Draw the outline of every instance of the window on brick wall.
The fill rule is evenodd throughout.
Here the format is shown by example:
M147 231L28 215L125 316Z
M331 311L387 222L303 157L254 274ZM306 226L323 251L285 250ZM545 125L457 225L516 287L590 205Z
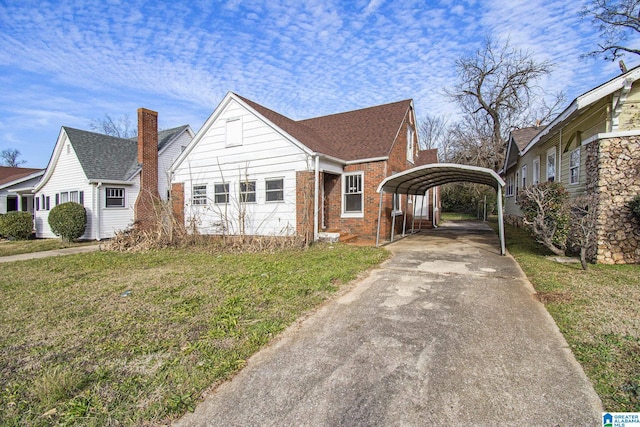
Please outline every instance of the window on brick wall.
M362 172L355 173L343 174L343 215L348 216L362 216L363 212L363 202L364 196L363 185L364 177Z
M410 124L407 127L407 160L412 163L414 162L414 153L415 149L414 145L415 141L415 133L413 128Z

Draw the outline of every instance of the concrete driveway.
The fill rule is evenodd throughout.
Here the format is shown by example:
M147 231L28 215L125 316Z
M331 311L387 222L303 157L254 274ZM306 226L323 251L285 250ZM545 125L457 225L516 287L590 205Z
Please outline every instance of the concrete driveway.
M394 256L346 292L285 333L279 341L255 355L237 376L217 388L190 414L176 422L175 426L309 426L536 425L601 425L601 403L548 313L533 295L534 291L511 256L500 256L497 235L482 222L447 223L441 228L403 239L387 246Z

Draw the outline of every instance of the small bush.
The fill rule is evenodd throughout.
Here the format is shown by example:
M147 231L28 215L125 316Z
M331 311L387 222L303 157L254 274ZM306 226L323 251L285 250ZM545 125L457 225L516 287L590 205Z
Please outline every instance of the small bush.
M629 204L629 207L636 218L640 220L640 195L636 195L631 201Z
M56 206L49 212L48 220L50 227L54 234L60 237L67 242L71 242L82 236L85 232L87 221L85 208L80 204L73 202L67 202Z
M569 195L561 183L553 182L545 182L522 189L517 196L524 216L524 222L532 226L533 233L538 241L551 250L554 254L564 256L570 225L570 216L567 202Z
M1 216L0 217L0 235L19 240L23 240L27 239L31 236L33 229L33 220L32 216L29 212L13 211Z

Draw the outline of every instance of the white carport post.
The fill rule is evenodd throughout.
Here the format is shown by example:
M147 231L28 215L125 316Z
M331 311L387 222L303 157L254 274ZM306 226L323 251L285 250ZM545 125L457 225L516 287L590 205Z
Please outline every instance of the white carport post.
M384 191L381 190L380 193L379 211L378 216L378 220L376 238L376 247L380 246L379 245L380 231L382 212L382 207Z
M406 227L407 217L408 205L409 195L407 194L405 198L405 205L403 215L403 224L402 237L405 237L406 233Z
M394 240L395 222L395 215L394 217L393 212L392 210L391 217L392 221L391 232L391 236L390 241L393 242ZM394 199L397 198L397 192L395 192L394 195Z
M501 248L501 255L506 255L506 249L504 233L503 213L502 200L502 187L499 182L497 185L497 194L498 214L499 218L498 219L499 233Z

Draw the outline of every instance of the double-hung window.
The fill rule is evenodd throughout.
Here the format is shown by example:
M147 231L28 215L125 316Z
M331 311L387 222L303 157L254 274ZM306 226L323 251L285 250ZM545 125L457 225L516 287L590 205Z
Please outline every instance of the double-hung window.
M240 183L240 201L243 203L256 203L256 181L245 181Z
M554 147L547 151L547 181L551 182L555 182L556 168L556 148Z
M125 189L123 188L105 187L106 199L106 207L109 208L121 207L125 207Z
M207 184L197 184L192 186L192 205L207 205Z
M225 204L229 203L229 183L219 183L214 185L214 200L215 204Z
M514 179L513 175L508 175L507 178L507 183L505 196L513 196L514 192Z
M538 155L533 161L533 175L532 184L535 185L539 184L540 178L540 159Z
M415 133L413 128L410 124L407 127L407 160L412 163L414 162L414 155L415 147L414 149L415 137Z
M284 201L284 180L281 178L277 179L269 179L265 181L265 198L266 202L279 202Z
M580 164L580 146L570 153L570 164L569 168L570 172L570 184L579 184Z
M527 165L523 165L522 168L522 176L521 174L522 180L522 189L525 189L527 185Z
M363 189L363 173L355 173L353 174L347 174L343 175L343 213L348 214L359 214L363 213L363 198L364 194Z

